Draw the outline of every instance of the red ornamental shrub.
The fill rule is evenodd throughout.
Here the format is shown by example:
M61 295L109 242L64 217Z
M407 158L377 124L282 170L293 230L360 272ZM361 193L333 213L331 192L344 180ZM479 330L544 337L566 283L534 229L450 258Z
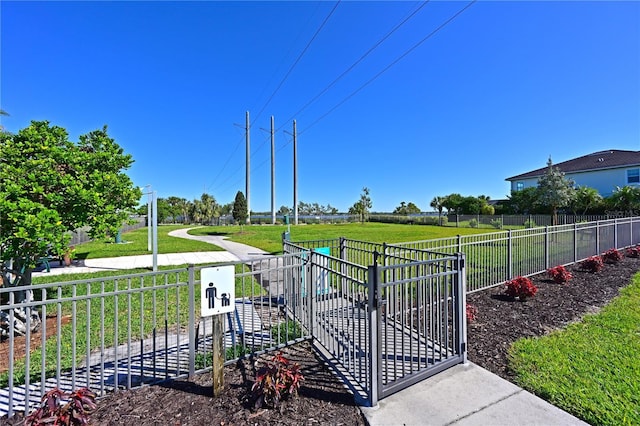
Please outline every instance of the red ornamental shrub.
M280 352L273 357L271 362L269 362L258 370L255 383L252 388L253 393L256 398L255 404L257 408L266 405L275 408L281 400L290 396L296 395L304 378L301 372L299 371L300 367L297 363L291 364Z
M623 259L623 255L617 249L613 248L609 250L608 250L602 254L602 258L604 262L609 263L616 263Z
M510 297L518 297L522 301L526 299L535 295L538 289L531 281L531 280L525 277L519 276L514 279L507 282L506 287L505 294Z
M640 258L640 246L634 246L636 247L631 247L627 249L626 254L627 257L634 258Z
M584 260L580 264L583 269L593 273L598 272L604 267L604 263L601 256L592 256Z
M466 304L466 313L467 321L470 323L475 321L476 319L478 310L476 306L472 304Z
M89 425L89 416L96 408L95 399L97 395L87 388L83 388L67 393L58 388L54 388L46 393L41 400L40 407L29 415L25 420L25 425L44 425L48 424L70 426Z
M548 275L552 278L554 282L559 283L565 283L572 279L572 274L568 271L567 271L565 267L561 265L551 268L547 270Z

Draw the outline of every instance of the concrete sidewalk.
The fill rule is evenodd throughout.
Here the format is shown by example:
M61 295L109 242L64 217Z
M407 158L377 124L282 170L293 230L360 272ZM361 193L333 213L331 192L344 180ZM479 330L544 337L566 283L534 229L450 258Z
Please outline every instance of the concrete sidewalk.
M468 363L456 366L381 400L377 407L361 407L368 424L372 426L385 425L543 425L588 425L586 423L547 402L492 373L468 361Z
M153 255L147 254L148 255L127 256L107 258L89 259L82 261L75 261L72 265L67 267L58 265L58 262L53 262L50 266L50 272L40 270L33 273L33 277L38 276L55 275L77 273L87 273L112 270L123 270L141 268L152 268L153 264ZM239 260L238 257L226 251L213 251L211 252L198 252L184 253L162 254L157 254L157 261L159 266L165 266L187 264L200 264L213 263L234 262Z

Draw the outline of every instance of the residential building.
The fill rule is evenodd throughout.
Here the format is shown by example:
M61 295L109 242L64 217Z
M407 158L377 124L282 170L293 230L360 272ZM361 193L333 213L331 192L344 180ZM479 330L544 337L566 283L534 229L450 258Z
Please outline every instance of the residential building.
M552 165L565 174L565 177L574 181L576 187L588 187L596 189L603 197L610 197L617 187L632 186L640 187L640 151L616 150L605 150ZM511 183L511 191L517 191L529 187L534 187L538 185L538 181L546 172L547 166L505 179Z

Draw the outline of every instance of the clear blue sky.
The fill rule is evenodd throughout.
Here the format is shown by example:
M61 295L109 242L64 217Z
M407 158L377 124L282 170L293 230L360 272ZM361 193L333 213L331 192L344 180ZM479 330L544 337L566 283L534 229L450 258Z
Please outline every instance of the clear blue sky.
M112 137L136 160L129 173L137 186L152 185L160 197L179 196L192 200L207 191L221 203L232 202L236 192L245 188L245 112L251 113L251 210L271 210L270 116L274 116L276 128L276 209L293 201L291 120L298 120L299 200L332 205L345 212L358 198L363 186L370 187L374 211L392 211L401 201L412 202L426 211L433 196L454 193L503 199L510 191L505 178L544 166L550 155L555 163L604 149L640 150L640 2L553 2L476 2L431 36L427 37L470 3L457 1L428 3L380 44L380 40L421 6L421 2L306 1L294 2L1 2L0 106L11 115L1 123L14 133L34 120L47 120L68 130L72 139L106 124ZM370 53L331 87L331 83L375 46Z

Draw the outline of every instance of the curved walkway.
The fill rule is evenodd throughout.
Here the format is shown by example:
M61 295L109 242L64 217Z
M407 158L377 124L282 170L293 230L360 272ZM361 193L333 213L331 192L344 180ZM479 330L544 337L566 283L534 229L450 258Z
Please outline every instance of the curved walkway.
M188 234L188 230L197 228L186 228L168 232L170 236L201 241L215 245L221 248L235 256L242 261L248 261L255 260L269 254L269 253L260 249L244 244L231 241L225 236L215 235L197 236Z

